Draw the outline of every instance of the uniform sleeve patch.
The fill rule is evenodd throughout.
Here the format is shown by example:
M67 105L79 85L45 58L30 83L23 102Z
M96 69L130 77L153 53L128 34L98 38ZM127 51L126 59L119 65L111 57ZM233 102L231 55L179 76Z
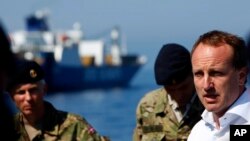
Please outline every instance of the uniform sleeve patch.
M142 129L143 133L147 133L156 132L162 132L163 130L163 126L161 125L151 125L147 126L143 126Z

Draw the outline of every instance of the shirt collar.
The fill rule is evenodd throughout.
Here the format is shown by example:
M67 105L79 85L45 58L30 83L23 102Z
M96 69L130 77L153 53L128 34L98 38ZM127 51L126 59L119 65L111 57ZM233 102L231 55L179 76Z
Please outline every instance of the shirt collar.
M234 119L238 118L242 118L249 122L250 112L250 111L246 110L247 109L250 107L250 90L248 87L243 93L226 112L222 117L220 117L221 126L223 126L223 124L226 124L233 121ZM202 119L206 122L212 125L214 125L214 122L212 112L210 112L205 109L203 113L202 114ZM227 119L226 123L221 120L226 119ZM248 117L246 120L245 117Z
M243 117L248 117L250 116L250 112L247 111L250 111L245 109L248 109L250 106L250 90L248 87L244 92L239 98L229 109L226 113L226 114L230 113L237 114L237 115L242 117L245 118Z

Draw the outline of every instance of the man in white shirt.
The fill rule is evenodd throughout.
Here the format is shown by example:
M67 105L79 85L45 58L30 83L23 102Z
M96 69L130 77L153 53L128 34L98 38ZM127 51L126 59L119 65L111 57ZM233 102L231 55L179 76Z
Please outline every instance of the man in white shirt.
M245 85L247 80L248 68L246 49L245 43L243 39L235 35L221 31L215 30L203 34L196 42L193 47L191 54L191 60L192 62L195 87L200 100L204 106L205 110L202 115L202 119L194 126L189 136L188 141L230 141L230 125L236 125L249 124L250 120L250 96L248 88Z

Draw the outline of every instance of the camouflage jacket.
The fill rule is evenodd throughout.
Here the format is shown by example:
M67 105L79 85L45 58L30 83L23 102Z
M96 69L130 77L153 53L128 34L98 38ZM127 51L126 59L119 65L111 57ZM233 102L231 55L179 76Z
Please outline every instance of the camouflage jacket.
M136 141L186 141L190 132L192 128L195 124L197 122L201 119L201 115L204 109L197 96L196 95L194 101L186 115L179 123L177 119L174 112L171 107L168 103L167 93L164 88L160 88L149 93L144 96L139 103L137 108L136 115L136 127L134 131L133 140Z
M42 123L42 128L40 134L34 137L33 141L61 141L59 140L66 141L101 141L110 140L107 138L99 135L89 123L83 118L75 114L68 113L63 111L56 110L50 103L46 102L45 103L45 116ZM28 133L26 132L23 120L23 116L19 113L17 114L16 114L14 119L15 121L15 128L18 135L18 141L30 141Z

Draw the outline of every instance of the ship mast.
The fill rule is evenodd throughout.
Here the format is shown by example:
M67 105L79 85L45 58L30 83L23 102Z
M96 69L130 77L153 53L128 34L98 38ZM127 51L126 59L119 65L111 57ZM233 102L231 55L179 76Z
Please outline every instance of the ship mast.
M115 26L111 31L111 43L112 41L111 46L111 52L113 65L121 65L122 61L121 60L121 48L120 43L121 45L120 41L121 43L120 34L120 30L118 26Z

